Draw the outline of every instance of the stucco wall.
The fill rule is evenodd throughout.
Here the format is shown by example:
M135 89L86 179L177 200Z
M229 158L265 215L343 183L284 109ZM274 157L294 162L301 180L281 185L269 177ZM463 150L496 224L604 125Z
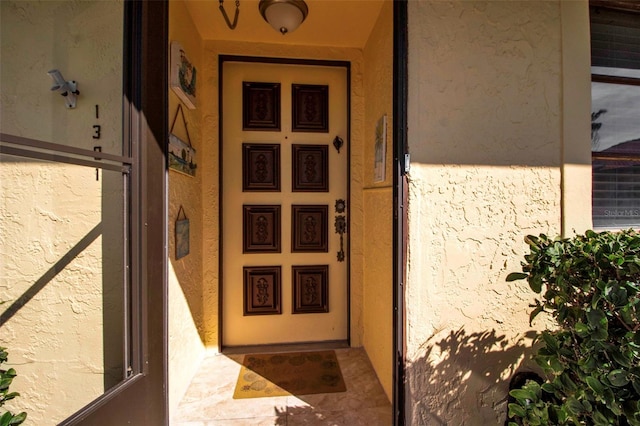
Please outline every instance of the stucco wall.
M101 171L97 181L95 168L2 156L0 163L0 295L3 323L0 327L0 345L8 347L10 365L19 373L11 388L22 395L8 404L10 408L28 412L27 425L55 424L100 395L123 377L123 342L122 231L122 173ZM0 5L1 24L0 130L4 133L92 150L94 145L102 146L104 152L120 154L122 150L122 64L123 2L45 1L2 1ZM46 72L57 67L67 80L77 80L80 93L76 109L68 110L61 95L50 91L53 82ZM101 139L93 139L93 125L101 125ZM22 296L33 296L25 303L13 304ZM99 105L99 119L95 115L95 105Z
M392 398L393 361L392 310L392 285L393 253L392 236L393 214L392 168L393 124L392 116L393 48L393 15L392 2L386 1L383 5L378 19L364 49L364 60L365 68L364 79L365 101L364 182L364 233L365 237L364 252L363 308L364 320L364 347L389 399ZM385 171L385 178L383 182L374 182L374 174L376 125L381 116L386 116L387 120Z
M592 181L591 152L586 147L584 141L591 140L591 125L584 122L591 113L591 80L590 65L591 59L589 9L586 1L562 1L560 5L562 18L562 102L563 112L562 121L563 125L562 194L562 208L563 236L583 232L593 227L591 205Z
M218 244L219 240L218 223L219 212L218 137L218 54L291 58L345 60L351 62L351 202L349 209L351 224L351 336L352 346L362 346L363 336L363 241L363 137L364 127L363 59L361 50L353 49L277 45L236 42L206 41L204 45L203 62L203 80L202 91L205 95L202 104L202 168L207 171L202 176L203 234L203 270L205 330L205 338L208 347L217 350L218 336Z
M505 283L506 274L520 269L519 263L526 250L523 238L528 233L560 234L562 230L562 161L566 143L582 153L579 137L568 139L563 118L563 75L562 24L561 1L512 2L472 1L424 1L408 2L409 30L409 91L408 141L410 154L408 263L406 295L407 369L407 416L412 425L463 424L475 425L500 424L505 420L508 380L528 352L528 304L534 296L521 282ZM582 58L574 68L581 80L590 65ZM589 128L589 112L573 121L572 126ZM581 197L588 202L590 195L582 185ZM584 8L587 2L573 2Z
M182 107L187 125L186 130L180 114L177 119L172 132L186 143L189 138L196 151L197 169L194 177L183 174L173 170L169 170L169 298L169 412L171 417L182 398L205 353L204 335L203 272L203 226L202 185L203 176L209 172L203 166L204 153L201 144L203 100L207 95L202 80L202 42L194 27L183 1L170 1L169 6L169 40L181 43L189 59L196 69L196 109L188 109L183 103ZM176 260L175 233L175 222L181 206L189 222L189 255ZM169 126L173 122L180 100L172 89L169 93Z

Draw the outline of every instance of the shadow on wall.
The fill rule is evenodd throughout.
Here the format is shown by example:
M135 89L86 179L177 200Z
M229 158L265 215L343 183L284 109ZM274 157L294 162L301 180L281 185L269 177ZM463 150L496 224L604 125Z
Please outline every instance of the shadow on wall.
M194 272L196 265L193 260L197 254L191 252L190 256L176 261L171 255L168 259L170 263L169 274L172 275L176 282L181 295L185 302L188 310L187 317L183 317L183 320L188 320L188 316L193 321L193 325L197 331L200 340L203 345L207 345L207 332L204 321L203 283L202 276L199 272ZM181 323L178 327L179 330L185 324Z
M102 235L102 223L99 223L79 241L36 281L19 297L6 309L0 314L0 327L4 326L12 317L42 290L62 271L75 259L81 254Z
M407 365L406 375L409 379L407 401L416 401L410 412L409 424L424 425L481 424L503 424L507 414L506 409L510 379L517 370L530 370L528 362L532 353L531 342L535 335L535 331L530 331L517 341L513 343L503 335L497 335L495 330L468 334L461 328L435 343L430 341L425 342L426 351L420 359Z
M90 312L92 308L101 313L101 329L103 336L103 348L84 352L103 359L103 372L92 371L91 374L103 374L105 392L122 381L124 374L123 346L113 342L121 342L124 338L124 303L122 282L112 277L120 277L122 273L121 265L108 264L109 260L106 255L100 260L102 269L100 298L102 306L92 306L90 301L85 300L78 287L68 286L68 293L59 296L57 303L47 302L47 296L43 299L47 304L46 312L38 311L42 314L54 315L63 323L80 323L86 319L88 314L81 309L77 311L63 303L77 299L81 299ZM29 303L64 271L68 272L68 269L76 259L85 255L85 251L101 237L103 246L102 251L105 252L112 248L108 239L103 232L104 224L100 221L83 237L79 240L63 255L0 314L0 329L6 325L17 313ZM72 336L66 334L62 343L68 349L77 351L81 349ZM22 335L13 341L13 345L25 345L22 349L26 351L26 336ZM80 329L78 337L81 342L88 333L95 333L96 330ZM31 325L48 321L40 317L31 319ZM90 286L90 278L85 278L85 286ZM57 286L65 286L65 277ZM36 356L36 364L45 363ZM0 299L0 304L10 302ZM79 266L71 266L72 270Z

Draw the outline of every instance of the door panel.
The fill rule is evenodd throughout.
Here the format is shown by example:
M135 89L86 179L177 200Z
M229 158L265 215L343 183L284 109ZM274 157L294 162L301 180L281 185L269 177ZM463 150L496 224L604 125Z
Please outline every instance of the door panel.
M347 258L338 261L341 239L334 226L337 216L345 217L346 211L336 212L336 200L347 200L348 171L348 149L335 149L332 142L336 136L347 141L347 73L345 68L284 64L266 64L225 62L223 91L222 186L222 298L222 326L223 346L230 346L337 340L346 340L348 327Z

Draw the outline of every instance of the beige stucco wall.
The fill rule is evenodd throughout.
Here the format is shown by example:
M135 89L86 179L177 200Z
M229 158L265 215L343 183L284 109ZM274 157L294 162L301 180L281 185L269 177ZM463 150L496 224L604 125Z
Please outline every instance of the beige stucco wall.
M588 45L587 15L565 12L560 1L512 2L474 1L424 1L408 2L409 30L409 92L408 139L411 162L409 180L407 289L406 294L407 372L407 417L411 424L500 424L505 420L508 380L528 352L528 305L534 296L522 282L505 283L507 273L521 269L519 263L526 249L522 236L531 233L559 234L562 230L562 186L564 154L572 149L579 159L589 147L588 140L580 141L581 129L589 126L589 113L577 114L569 124L564 119L572 105L564 86L567 78L583 79L589 72L589 58L563 51L563 23L577 18L578 46ZM572 200L587 200L574 207L573 219L586 223L576 211L591 199L586 184L573 188ZM584 11L587 2L574 2L576 12ZM566 75L567 60L572 61L572 75Z
M201 144L203 101L207 94L204 89L202 67L202 42L182 1L170 1L169 6L169 40L181 43L189 59L196 68L196 109L190 110L183 103L182 108L187 123L188 135L192 145L195 149L197 166L195 178L172 170L169 171L169 292L168 296L169 332L169 413L173 415L205 353L205 340L203 288L203 227L202 184L203 178L208 172L203 166L204 153ZM181 205L189 222L189 255L176 260L175 233L175 224ZM173 122L180 100L173 91L169 89L169 126ZM182 140L188 142L187 131L179 115L172 132Z
M276 45L236 42L206 41L204 45L203 61L202 110L202 168L207 171L202 176L203 234L203 279L205 339L207 346L214 350L218 350L218 243L219 239L218 224L219 211L218 140L218 54L291 58L342 60L351 61L351 203L349 207L351 226L351 338L352 346L361 346L363 341L363 276L364 272L363 251L363 168L364 118L363 61L362 50L355 49Z
M562 218L563 236L583 232L592 228L591 196L592 182L591 151L586 149L584 141L591 140L590 125L585 125L585 117L591 117L591 75L588 67L591 59L590 40L589 11L585 1L563 1L560 3L562 20L562 112L563 133L562 142Z
M22 395L8 404L9 408L28 412L27 425L55 424L103 393L108 388L122 379L123 371L122 233L122 173L101 171L97 181L95 168L50 163L2 155L0 162L0 300L5 302L0 308L3 313L21 296L42 287L33 297L0 327L0 345L8 347L10 364L19 374L10 388ZM120 154L122 147L122 63L123 5L121 1L105 2L1 1L0 66L0 132L92 150L94 145L101 145L104 152ZM57 67L67 80L77 80L81 94L75 110L66 109L62 96L49 90L53 83L46 71ZM92 138L95 124L102 126L100 141ZM95 118L95 105L99 105L100 116Z
M364 49L365 134L364 147L364 232L365 238L364 251L363 304L364 330L363 345L389 399L392 398L393 377L392 292L393 247L392 243L393 207L392 175L393 133L392 109L393 105L393 15L392 2L386 1L383 5L378 19ZM387 119L386 168L384 182L374 182L374 148L376 123L385 114Z

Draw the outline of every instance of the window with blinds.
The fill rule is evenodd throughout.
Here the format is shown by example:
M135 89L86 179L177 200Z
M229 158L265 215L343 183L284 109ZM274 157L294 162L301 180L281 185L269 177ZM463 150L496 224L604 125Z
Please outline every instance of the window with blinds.
M617 10L594 6L590 10L591 28L592 87L591 141L592 153L592 211L594 228L626 228L640 225L640 12Z

